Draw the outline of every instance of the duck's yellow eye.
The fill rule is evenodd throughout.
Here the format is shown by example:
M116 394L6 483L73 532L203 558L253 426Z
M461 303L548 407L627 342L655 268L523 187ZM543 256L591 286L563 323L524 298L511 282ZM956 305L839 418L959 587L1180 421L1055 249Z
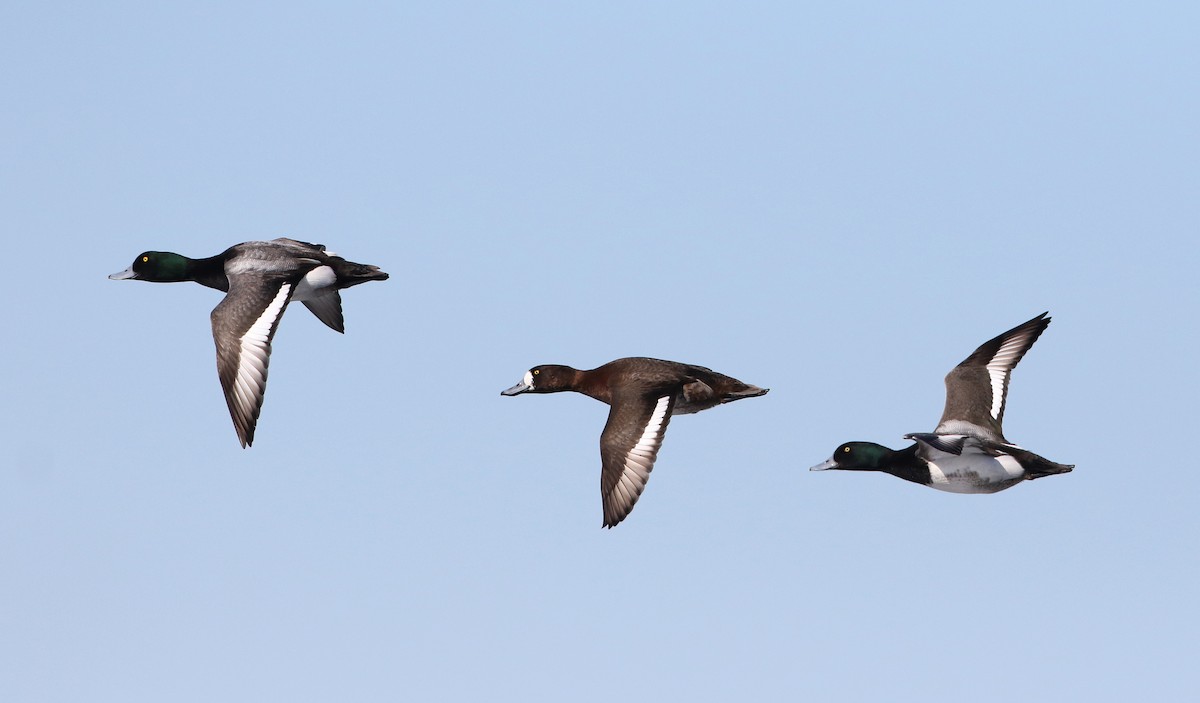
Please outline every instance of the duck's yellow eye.
M143 256L141 259L143 263L147 263L149 259L149 257L147 256Z
M851 451L850 447L846 446L841 450L845 453L847 453Z
M536 368L533 372L534 375L538 375L540 372L540 370L536 370Z

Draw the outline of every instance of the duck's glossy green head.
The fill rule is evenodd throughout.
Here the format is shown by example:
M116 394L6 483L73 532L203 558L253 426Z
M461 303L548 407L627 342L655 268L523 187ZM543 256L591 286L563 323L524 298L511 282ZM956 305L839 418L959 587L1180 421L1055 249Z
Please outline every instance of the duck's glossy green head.
M894 453L891 449L871 442L847 442L838 447L831 458L824 462L810 468L811 471L818 471L835 469L850 470L881 470L886 458Z
M184 256L170 252L161 252L147 251L138 256L130 267L121 272L112 274L108 278L114 280L141 280L155 282L179 282L189 280L189 260Z

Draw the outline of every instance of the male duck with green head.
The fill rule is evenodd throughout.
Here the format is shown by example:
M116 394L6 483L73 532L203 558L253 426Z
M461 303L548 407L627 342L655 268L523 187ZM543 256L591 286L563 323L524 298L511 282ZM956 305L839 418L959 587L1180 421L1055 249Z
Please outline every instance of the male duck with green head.
M219 377L240 444L244 447L251 446L264 397L272 338L289 301L301 301L323 324L340 333L345 331L339 290L369 281L386 280L389 276L376 266L354 263L325 250L324 246L283 238L268 241L253 241L234 245L219 255L196 260L171 252L145 251L124 271L110 275L109 279L160 282L192 281L227 293L210 315L216 348Z
M1002 435L1002 422L1011 372L1051 321L1046 312L984 343L945 377L947 397L943 417L934 432L904 435L916 443L897 451L871 442L848 442L838 447L830 459L810 469L816 471L835 469L885 472L906 480L954 493L995 493L1024 481L1072 471L1073 466L1055 463L1009 442Z

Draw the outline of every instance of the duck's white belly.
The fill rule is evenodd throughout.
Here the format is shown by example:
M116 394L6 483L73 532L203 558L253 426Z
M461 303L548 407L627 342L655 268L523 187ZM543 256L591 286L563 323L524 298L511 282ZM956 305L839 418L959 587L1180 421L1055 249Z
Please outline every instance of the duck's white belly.
M928 461L931 482L929 486L944 491L958 493L994 493L1012 486L1024 479L1024 470L1014 458L1006 455L992 456L979 453L965 453L960 456L945 454L940 454L935 461Z
M297 284L292 297L292 301L300 301L311 300L320 295L336 283L337 275L330 266L320 266L308 272Z

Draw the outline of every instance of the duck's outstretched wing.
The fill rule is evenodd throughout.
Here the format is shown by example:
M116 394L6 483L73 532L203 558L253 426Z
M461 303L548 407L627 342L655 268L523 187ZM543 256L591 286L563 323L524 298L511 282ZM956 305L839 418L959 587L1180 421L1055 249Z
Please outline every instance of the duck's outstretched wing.
M602 464L601 488L605 527L611 528L619 523L630 513L646 485L669 422L674 404L673 394L667 393L660 396L617 397L612 400L608 420L600 439Z
M935 431L939 434L973 434L1004 443L1002 426L1007 393L1012 371L1052 320L1044 313L984 343L949 373L945 379L947 397L943 415Z
M340 295L336 289L327 289L316 296L302 301L305 306L310 311L323 323L335 331L344 333L344 320Z
M230 276L230 291L210 314L217 353L218 374L238 437L243 447L251 446L264 397L273 335L294 291L294 284L285 278L253 275Z

